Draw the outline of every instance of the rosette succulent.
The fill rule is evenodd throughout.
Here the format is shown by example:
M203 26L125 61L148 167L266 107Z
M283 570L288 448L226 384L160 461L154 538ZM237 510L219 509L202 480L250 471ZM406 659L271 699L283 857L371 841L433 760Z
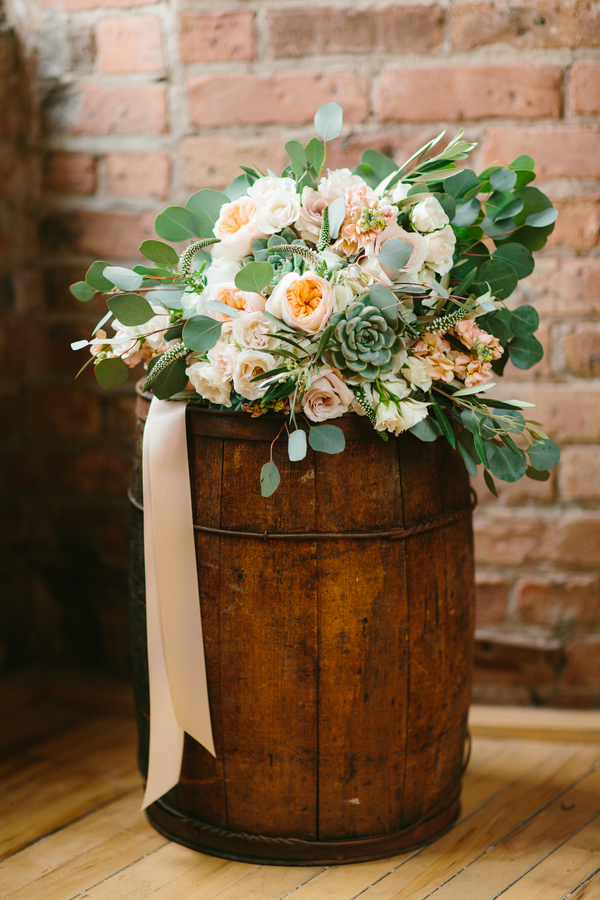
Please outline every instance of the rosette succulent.
M254 239L253 244L253 259L258 262L269 262L273 268L275 274L271 280L271 285L277 285L282 277L291 272L302 275L305 270L305 262L303 258L295 254L277 252L277 245L287 245L287 241L278 236L270 239ZM294 234L287 229L293 241L298 241Z
M400 340L382 313L377 307L358 301L351 303L344 311L334 315L329 323L333 326L331 358L334 364L340 371L349 376L356 374L372 379L391 371L393 367L393 358L400 345Z

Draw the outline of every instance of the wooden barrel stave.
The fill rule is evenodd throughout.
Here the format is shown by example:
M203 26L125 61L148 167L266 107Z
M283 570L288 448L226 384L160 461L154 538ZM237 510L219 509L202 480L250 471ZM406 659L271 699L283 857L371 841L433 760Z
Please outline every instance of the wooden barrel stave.
M397 848L424 831L418 822L449 809L458 798L470 684L473 613L472 545L469 517L405 539L264 540L195 532L206 658L217 760L186 735L181 781L171 802L186 817L229 832L302 841L313 850L294 851L300 861L327 859L327 853L314 848L348 843L343 857L351 862L374 836L394 836L407 827ZM188 412L188 441L195 522L205 526L238 531L295 533L377 531L405 527L469 506L469 485L463 465L446 443L422 444L408 434L384 443L374 434L360 430L341 455L309 454L302 463L288 463L284 440L275 445L274 455L282 476L280 490L268 501L260 496L258 474L268 455L273 425L261 441L207 436L211 421ZM290 850L282 860L280 844L265 857L294 863ZM250 848L232 858L263 858ZM231 835L212 851L226 855ZM136 629L140 632L138 587L136 591ZM136 680L148 676L138 661ZM369 847L367 859L386 854ZM206 848L206 834L191 845Z

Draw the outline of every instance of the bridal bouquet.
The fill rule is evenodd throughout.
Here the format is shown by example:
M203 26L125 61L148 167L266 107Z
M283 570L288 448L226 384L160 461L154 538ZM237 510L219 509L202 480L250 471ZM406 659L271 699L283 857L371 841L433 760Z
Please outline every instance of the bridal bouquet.
M104 389L119 385L140 362L148 368L144 388L160 398L257 415L284 413L290 460L303 459L309 442L313 449L334 454L344 449L344 432L331 422L349 411L367 417L383 440L407 430L425 442L442 436L459 450L471 475L483 463L487 485L496 494L493 476L511 483L524 475L545 481L559 457L558 447L521 411L533 405L524 401L493 399L490 395L509 358L520 370L532 367L544 353L534 334L540 321L533 306L506 307L507 298L534 267L532 252L543 247L558 215L547 196L532 186L534 161L528 156L490 166L479 174L456 165L475 147L457 135L437 156L431 153L443 136L431 141L400 167L384 154L368 149L355 170L327 168L327 142L341 135L343 110L334 102L318 109L314 123L318 135L304 147L296 140L285 144L290 162L281 175L246 166L224 193L201 189L183 206L171 206L156 218L156 233L168 242L191 241L181 255L168 243L146 240L139 249L149 263L129 269L97 261L70 291L82 302L103 291L109 310L93 331L92 340L74 343L74 350L89 345L97 379ZM263 496L269 496L279 485L279 474L271 456L260 474Z

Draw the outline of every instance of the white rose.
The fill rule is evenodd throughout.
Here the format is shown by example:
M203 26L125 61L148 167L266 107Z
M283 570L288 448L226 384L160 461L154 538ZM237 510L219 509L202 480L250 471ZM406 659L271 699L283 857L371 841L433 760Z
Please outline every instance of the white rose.
M207 353L208 360L219 375L226 379L232 379L236 359L240 352L238 348L232 343L228 343L220 340Z
M297 195L293 197L286 193L274 191L265 198L264 205L259 206L256 213L256 220L261 230L266 234L273 234L294 223L300 214L300 201Z
M293 197L297 196L296 189L296 184L293 178L280 178L272 176L266 176L256 180L247 192L248 196L252 198L257 204L262 205L265 201L266 197L275 191L280 194L287 194Z
M230 393L231 389L231 385L230 381L222 376L212 365L202 362L196 362L186 369L186 374L192 383L197 392L205 399L216 404L227 406L231 406Z
M328 271L332 272L341 269L343 262L342 258L337 254L329 250L324 250L321 254L322 259L326 263Z
M422 420L428 415L427 409L429 404L425 402L411 399L407 399L400 402L400 409L402 417L405 423L405 428L409 429Z
M279 345L279 341L271 335L275 327L262 312L241 313L238 318L233 321L232 330L233 339L237 344L250 349L266 351L275 349Z
M354 394L345 384L337 372L329 368L322 368L317 378L312 379L311 386L304 396L303 401L303 410L307 417L316 422L320 422L340 416L347 412L354 398Z
M429 368L423 360L416 357L408 357L405 366L409 369L404 373L413 388L427 391L431 388L432 380L429 374Z
M407 198L408 192L412 186L410 183L399 182L394 188L391 194L391 198L393 203L398 203Z
M452 267L454 250L456 242L456 237L451 226L447 224L440 230L426 236L428 243L428 249L427 256L425 261L429 267L439 274L446 274Z
M412 210L410 218L414 228L420 232L431 232L442 228L449 223L449 218L436 197L428 197L415 205Z
M332 170L328 170L328 175L320 180L317 190L326 200L328 205L339 197L345 196L346 190L355 184L365 184L364 180L359 176L355 175L347 168Z
M220 256L216 248L213 252L211 265L205 270L205 274L207 281L207 287L224 282L234 282L236 275L242 268L239 262Z
M419 401L409 400L402 400L397 404L391 400L387 406L382 402L377 405L375 426L378 431L388 430L396 436L412 427L427 415L427 404Z
M275 359L270 353L249 349L245 349L239 353L234 368L233 381L236 392L248 400L258 400L266 391L267 387L259 387L260 382L250 380L255 376L268 371L276 367Z

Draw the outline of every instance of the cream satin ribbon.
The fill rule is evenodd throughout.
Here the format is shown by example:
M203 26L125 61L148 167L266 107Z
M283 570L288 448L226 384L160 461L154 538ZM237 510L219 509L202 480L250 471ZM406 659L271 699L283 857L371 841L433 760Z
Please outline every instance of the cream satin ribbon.
M148 774L142 810L179 782L185 731L215 756L211 723L200 608L185 421L186 404L152 399L144 430L143 443L144 540L150 700L150 741Z

